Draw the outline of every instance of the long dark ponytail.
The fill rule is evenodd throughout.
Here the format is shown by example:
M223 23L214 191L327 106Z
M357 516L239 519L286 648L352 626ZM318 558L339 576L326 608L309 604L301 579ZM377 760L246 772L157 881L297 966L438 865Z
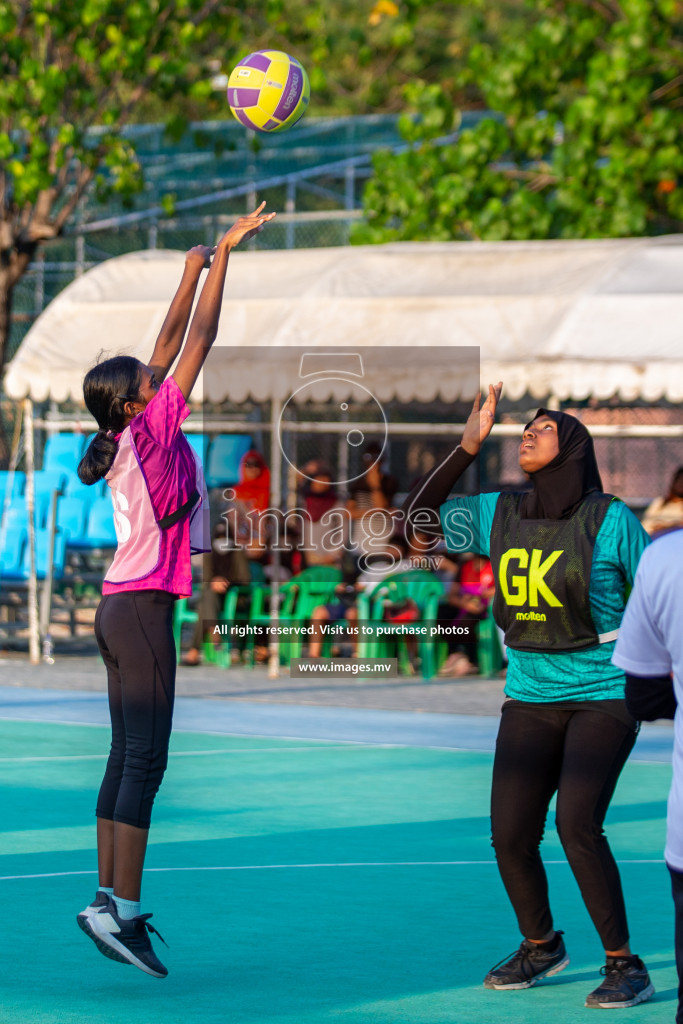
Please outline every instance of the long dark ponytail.
M91 485L103 478L110 469L118 450L118 444L112 436L121 432L126 424L125 403L138 397L142 376L142 364L132 356L117 356L98 363L88 371L83 381L84 402L97 422L99 429L87 449L78 467L78 476L84 484Z

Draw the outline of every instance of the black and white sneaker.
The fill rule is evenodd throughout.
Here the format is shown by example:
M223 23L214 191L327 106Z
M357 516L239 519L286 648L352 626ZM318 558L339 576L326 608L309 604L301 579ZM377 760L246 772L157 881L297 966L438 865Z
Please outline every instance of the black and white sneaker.
M105 892L98 890L93 902L77 915L77 922L81 928L89 934L86 924L92 916L108 905L109 897Z
M93 939L103 954L120 962L128 963L155 977L162 978L167 977L168 971L154 953L148 932L154 932L166 944L160 934L149 922L150 914L143 914L130 919L119 918L114 900L109 898L108 905L90 918Z
M604 980L600 986L588 995L585 1006L595 1008L628 1008L649 1000L653 996L655 991L644 963L637 955L616 957L607 956L605 965L599 970L604 976Z
M104 892L98 889L94 901L78 914L76 919L79 926L84 932L90 938L97 943L96 935L92 925L92 918L105 909L109 903L109 896ZM129 961L121 956L117 956L121 963L129 963Z
M537 944L523 940L518 950L493 968L484 979L484 986L491 989L504 990L526 989L534 985L543 978L559 973L570 963L562 937L563 933L559 930L556 934L556 943L553 949L542 948Z

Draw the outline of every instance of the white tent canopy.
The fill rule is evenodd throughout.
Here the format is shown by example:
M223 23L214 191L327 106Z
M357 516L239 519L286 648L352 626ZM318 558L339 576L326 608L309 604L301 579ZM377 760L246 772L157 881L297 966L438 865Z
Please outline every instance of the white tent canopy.
M391 348L381 368L381 385L372 388L379 399L451 400L473 392L470 374L458 372L457 352L439 360L416 358L416 349L435 346L475 346L480 350L482 381L504 379L508 397L583 399L587 397L682 401L683 397L683 235L648 239L506 243L405 243L379 246L260 252L236 251L231 257L217 346L230 347L229 357L215 360L204 376L204 397L213 401L288 397L301 384L299 355L283 362L283 348L347 351L369 346ZM184 253L146 250L103 262L68 286L35 321L8 368L4 387L10 398L81 399L83 373L101 354L130 353L147 362L182 271ZM269 359L263 348L280 349ZM454 373L443 372L453 359Z

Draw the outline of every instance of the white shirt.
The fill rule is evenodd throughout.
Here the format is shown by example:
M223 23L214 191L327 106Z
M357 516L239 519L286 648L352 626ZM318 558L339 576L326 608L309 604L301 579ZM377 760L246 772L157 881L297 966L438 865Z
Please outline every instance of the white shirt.
M628 601L612 661L633 676L662 676L673 672L674 688L678 706L674 722L673 776L668 801L665 860L675 871L683 871L683 530L677 530L658 539L644 551L638 566L633 590Z

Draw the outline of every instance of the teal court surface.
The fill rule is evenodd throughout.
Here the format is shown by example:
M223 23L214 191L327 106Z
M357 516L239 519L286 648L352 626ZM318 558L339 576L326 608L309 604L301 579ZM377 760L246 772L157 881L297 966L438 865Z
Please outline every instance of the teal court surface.
M170 975L161 981L103 957L76 925L75 916L92 898L96 885L94 802L109 742L104 694L0 687L0 775L2 818L0 889L3 910L0 1020L5 1024L313 1024L537 1024L587 1022L608 1011L584 1009L584 996L598 984L602 953L550 820L544 845L557 927L563 928L571 963L564 972L525 992L494 992L482 987L485 971L516 947L520 939L496 870L489 837L488 794L496 718L286 706L179 698L169 768L155 807L142 903L169 946L151 938ZM645 729L622 776L608 819L608 833L623 874L634 949L645 958L657 991L655 1001L621 1012L627 1020L647 1024L674 1021L676 1002L672 907L662 855L672 730L654 725Z

